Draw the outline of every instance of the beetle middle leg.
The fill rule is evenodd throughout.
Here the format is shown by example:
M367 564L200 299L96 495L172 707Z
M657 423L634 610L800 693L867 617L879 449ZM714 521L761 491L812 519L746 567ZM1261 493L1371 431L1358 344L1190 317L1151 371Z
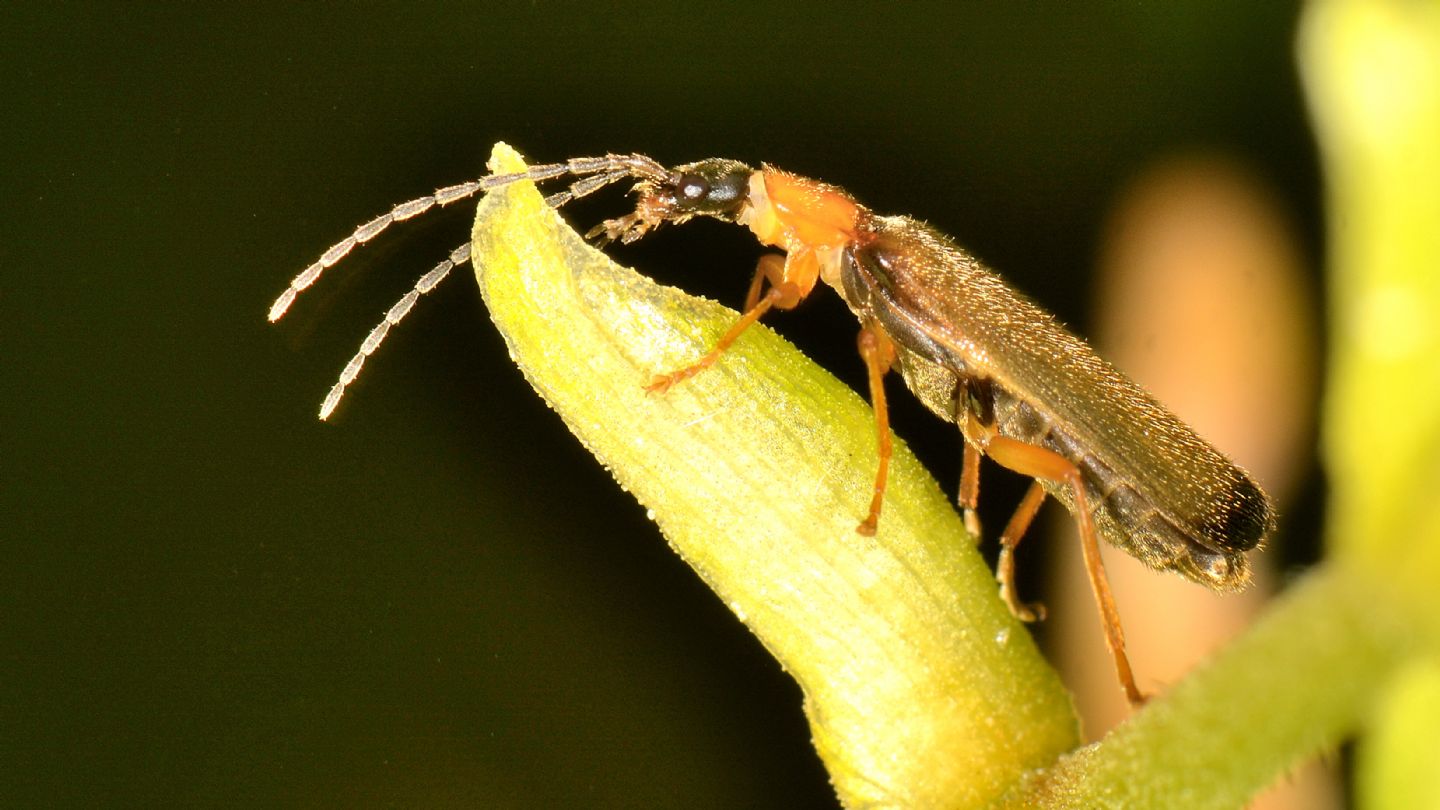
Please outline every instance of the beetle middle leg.
M862 327L857 340L859 352L866 365L872 406L876 424L878 461L871 504L867 515L857 528L858 533L865 536L874 536L883 503L893 446L888 417L888 407L882 379L896 360L896 350L889 336L874 322L866 322Z
M978 545L982 539L982 530L977 510L981 456L979 449L968 441L964 441L963 448L958 502L961 508L965 527L974 542Z
M997 571L1004 592L1005 580L1010 579L1010 595L1006 598L1013 612L1017 605L1013 596L1013 559L1007 560L1007 549L1011 553L1043 500L1045 493L1040 480L1062 484L1070 489L1073 500L1073 513L1078 525L1086 571L1100 612L1107 645L1112 655L1118 678L1129 702L1135 706L1146 699L1136 683L1125 649L1124 633L1100 555L1097 536L1079 468L1067 459L1053 451L998 434L992 425L982 425L972 412L967 418L966 439L975 441L979 450L1007 468L1036 479L1002 536L1002 559Z

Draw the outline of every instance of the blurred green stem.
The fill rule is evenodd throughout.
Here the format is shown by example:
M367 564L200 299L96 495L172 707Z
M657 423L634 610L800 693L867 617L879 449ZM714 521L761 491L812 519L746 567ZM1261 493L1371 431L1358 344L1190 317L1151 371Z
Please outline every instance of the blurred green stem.
M1309 756L1331 748L1355 729L1408 646L1404 639L1410 605L1386 598L1387 589L1337 566L1325 566L1288 590L1244 637L1096 744L1064 757L1059 764L1033 775L1001 806L1054 808L1143 807L1235 808Z

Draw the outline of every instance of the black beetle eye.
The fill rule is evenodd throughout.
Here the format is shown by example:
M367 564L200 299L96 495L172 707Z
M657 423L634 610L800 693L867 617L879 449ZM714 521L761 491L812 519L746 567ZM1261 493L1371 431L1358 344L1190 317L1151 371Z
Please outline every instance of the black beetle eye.
M690 174L681 177L678 187L683 197L688 200L699 200L708 195L711 189L710 183L704 178L698 175Z

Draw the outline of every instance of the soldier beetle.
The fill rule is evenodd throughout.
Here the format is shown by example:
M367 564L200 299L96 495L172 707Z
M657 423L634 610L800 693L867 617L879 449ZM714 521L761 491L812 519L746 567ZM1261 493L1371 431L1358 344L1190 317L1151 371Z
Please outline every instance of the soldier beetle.
M877 433L878 456L872 501L857 531L872 536L880 519L892 446L882 377L896 368L925 407L958 426L965 442L959 496L967 527L976 535L980 456L1035 479L1001 535L996 577L1008 608L1025 622L1041 618L1044 610L1016 598L1013 553L1047 494L1064 504L1077 521L1086 569L1121 685L1132 704L1143 700L1126 655L1120 619L1099 557L1101 537L1157 570L1172 571L1215 590L1237 590L1249 581L1246 552L1260 545L1275 527L1272 505L1253 479L1046 313L945 235L910 217L877 215L835 186L765 165L758 170L735 160L709 159L668 168L643 154L611 155L529 167L525 172L491 175L412 200L361 226L302 272L273 304L268 317L274 322L323 271L397 221L515 182L578 178L546 201L557 207L618 181L634 179L635 211L601 223L587 235L605 242L632 243L661 225L705 215L749 228L762 244L783 251L760 258L740 317L707 354L685 367L655 376L646 388L658 394L713 365L743 332L769 311L794 309L821 281L836 290L860 321L859 350L867 369ZM319 418L328 418L368 357L422 296L470 257L468 242L423 276L369 334L323 402Z

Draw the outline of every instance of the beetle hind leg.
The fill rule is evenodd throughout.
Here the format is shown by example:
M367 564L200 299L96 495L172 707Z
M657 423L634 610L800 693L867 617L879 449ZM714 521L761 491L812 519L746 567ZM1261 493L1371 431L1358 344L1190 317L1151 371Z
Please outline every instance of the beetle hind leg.
M1041 481L1049 481L1068 488L1073 499L1072 510L1077 521L1086 570L1099 611L1106 641L1122 688L1132 706L1144 703L1145 697L1138 687L1125 649L1124 634L1119 615L1099 553L1097 534L1079 468L1069 460L1051 450L997 434L994 426L985 426L972 414L966 419L966 439L976 441L981 451L1005 467L1036 479L1003 535L1000 565L996 567L1004 595L1008 579L1010 587L1006 599L1013 611L1018 604L1013 597L1013 549L1025 527L1029 524L1045 495Z

